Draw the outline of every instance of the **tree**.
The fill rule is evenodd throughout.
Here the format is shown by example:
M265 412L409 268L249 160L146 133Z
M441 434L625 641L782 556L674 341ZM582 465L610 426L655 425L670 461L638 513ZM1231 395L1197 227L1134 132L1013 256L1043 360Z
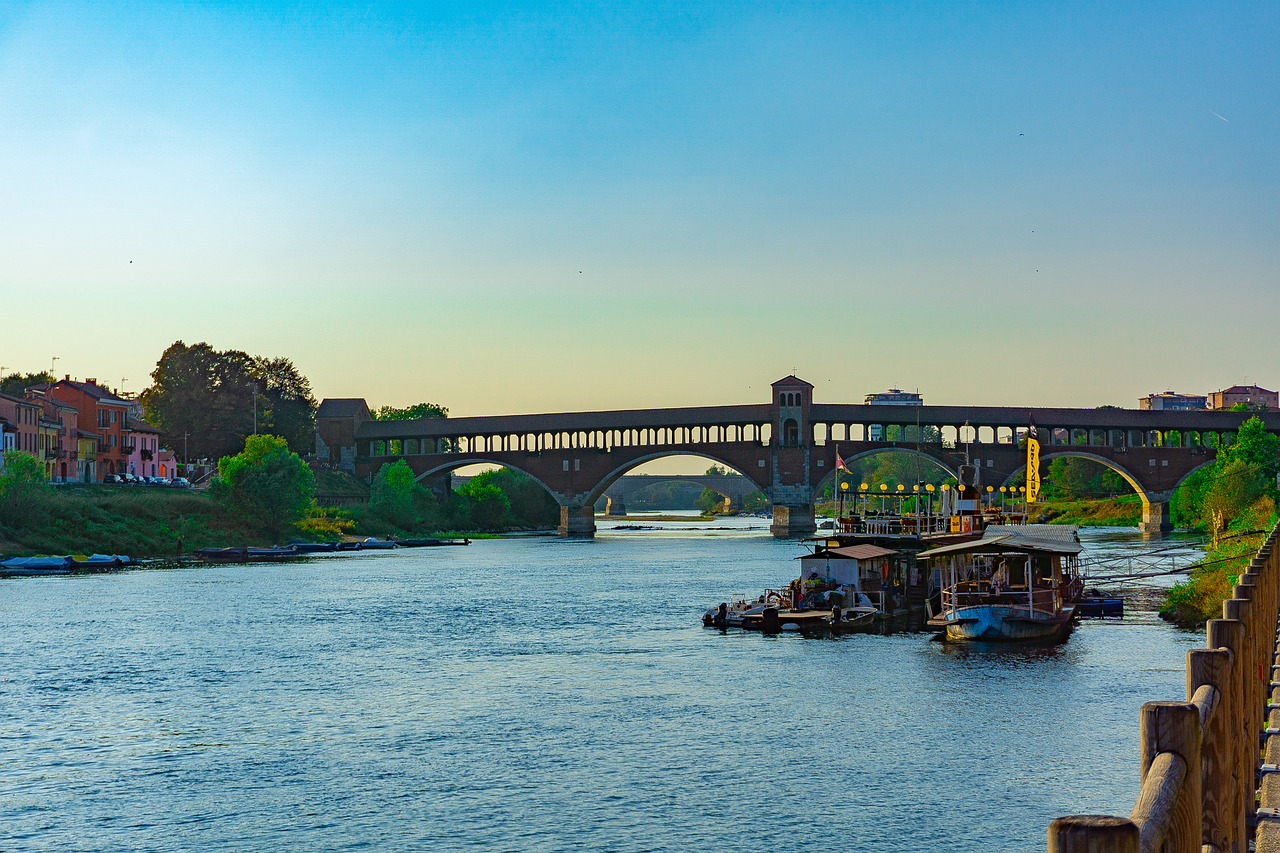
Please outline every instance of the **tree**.
M705 514L709 515L722 511L725 504L725 495L708 488L704 488L695 500L695 506ZM713 464L704 472L708 476L731 476L734 472L717 464Z
M179 340L165 350L151 375L153 384L140 394L146 420L164 431L174 445L184 446L190 458L216 458L235 453L253 427L253 389L250 357L240 352L218 352L204 342L189 347Z
M251 378L258 383L259 429L285 438L291 450L307 453L313 445L315 432L315 411L317 407L308 379L301 375L289 359L254 357L250 364Z
M495 529L503 526L510 509L510 500L499 486L491 482L477 482L479 476L463 486L459 491L469 502L471 506L470 516L476 525L485 529Z
M283 438L269 435L249 435L245 440L243 452L220 458L218 462L218 476L211 486L213 496L241 520L265 531L278 532L300 519L313 504L314 474L296 453L291 452Z
M23 527L42 511L46 495L46 481L43 464L29 453L13 450L7 450L3 456L3 469L0 473L0 522L13 527Z
M1257 482L1254 487L1260 493L1276 496L1276 478L1280 468L1280 436L1269 433L1263 421L1256 416L1252 416L1241 425L1232 444L1218 450L1217 463L1219 468L1225 470L1225 465L1238 461L1252 471L1251 475Z
M433 403L423 402L402 408L398 408L390 406L383 406L373 410L371 414L374 420L411 420L425 418L448 418L448 408Z
M512 525L541 528L554 525L558 518L558 504L542 485L524 473L509 468L499 468L484 472L472 478L458 490L458 494L466 498L469 504L467 514L476 525L489 528ZM496 495L491 489L497 489Z
M203 342L189 347L179 340L165 350L151 375L154 383L140 394L146 420L161 429L173 445L185 448L191 458L216 458L235 453L254 430L256 410L258 432L283 436L294 452L307 452L314 439L314 413L316 406L309 383L288 359L253 357L238 350L218 351Z
M24 374L14 373L0 378L0 393L16 397L22 397L27 390L38 385L50 384L55 381L53 375L47 372L42 371Z
M403 528L408 528L418 520L416 508L416 493L421 490L413 471L406 461L402 459L392 463L384 463L376 474L372 484L369 506L370 510L386 520Z

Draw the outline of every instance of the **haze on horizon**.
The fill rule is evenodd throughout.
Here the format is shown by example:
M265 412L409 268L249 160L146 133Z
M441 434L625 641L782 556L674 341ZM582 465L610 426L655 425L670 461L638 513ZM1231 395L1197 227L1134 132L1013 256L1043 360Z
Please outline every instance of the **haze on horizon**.
M823 401L852 402L891 385L920 390L928 403L1134 406L1139 395L1168 388L1204 392L1241 382L1280 384L1274 325L1280 310L1279 6L1261 3L1115 4L803 4L411 4L404 7L40 2L0 8L0 280L8 316L0 367L74 374L141 391L162 350L176 339L292 359L321 396L365 396L372 405L438 401L457 415L759 402L770 382L795 370Z

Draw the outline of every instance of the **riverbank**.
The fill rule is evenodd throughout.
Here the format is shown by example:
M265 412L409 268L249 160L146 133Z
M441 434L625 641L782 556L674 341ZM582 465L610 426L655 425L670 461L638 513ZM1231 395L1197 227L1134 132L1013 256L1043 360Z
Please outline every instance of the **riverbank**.
M1198 627L1209 619L1222 617L1222 601L1232 597L1232 589L1277 521L1275 502L1268 496L1251 504L1214 542L1206 546L1205 557L1185 581L1175 584L1169 591L1160 612L1161 617L1182 627Z
M0 526L0 554L7 556L106 553L120 554L140 558L175 557L181 544L183 554L205 547L269 546L292 539L311 540L319 537L298 531L275 536L243 523L204 493L187 490L111 485L77 485L46 488L41 495L41 509L19 526ZM382 522L362 507L352 514L354 527L348 531L350 536L437 536L445 538L492 538L507 532L530 532L523 529L508 531L449 530L445 531L403 531Z
M1079 499L1046 501L1031 505L1028 520L1034 523L1071 524L1087 527L1136 527L1142 520L1142 500L1135 494L1103 499Z

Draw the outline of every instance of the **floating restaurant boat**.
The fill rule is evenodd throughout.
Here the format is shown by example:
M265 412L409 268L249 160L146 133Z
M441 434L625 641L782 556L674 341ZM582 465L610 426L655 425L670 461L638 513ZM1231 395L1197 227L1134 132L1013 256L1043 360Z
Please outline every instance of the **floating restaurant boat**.
M937 547L917 555L938 568L942 583L939 608L930 614L928 626L941 630L949 640L1020 641L1051 641L1065 638L1072 626L1083 585L1078 573L1078 556L1082 549L1075 526L1039 525L991 525L984 530L981 539Z

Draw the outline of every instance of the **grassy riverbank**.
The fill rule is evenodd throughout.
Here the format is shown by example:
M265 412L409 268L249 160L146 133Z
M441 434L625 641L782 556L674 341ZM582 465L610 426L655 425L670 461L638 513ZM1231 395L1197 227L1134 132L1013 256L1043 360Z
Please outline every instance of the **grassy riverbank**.
M138 557L166 556L175 554L179 538L185 550L232 545L268 545L253 532L237 522L227 511L204 495L187 491L121 486L68 486L47 489L40 510L21 526L0 527L0 552L9 555L89 553L115 553Z
M1142 520L1141 499L1135 494L1105 499L1064 499L1047 501L1032 505L1028 521L1035 523L1071 524L1082 526L1137 526Z
M41 554L113 553L141 558L173 556L181 539L184 553L205 547L268 546L292 539L310 540L318 537L297 530L273 536L237 520L234 515L203 493L184 490L123 486L82 485L43 488L40 509L21 525L0 526L0 556L22 556ZM422 531L398 529L360 507L349 514L354 524L349 533L355 536L422 536ZM464 530L433 533L429 535L487 538L495 533Z
M1239 515L1205 550L1205 557L1184 581L1178 583L1168 593L1165 604L1160 611L1161 617L1184 627L1195 627L1210 619L1222 617L1222 602L1230 597L1236 583L1276 522L1276 505L1270 495L1257 500Z

